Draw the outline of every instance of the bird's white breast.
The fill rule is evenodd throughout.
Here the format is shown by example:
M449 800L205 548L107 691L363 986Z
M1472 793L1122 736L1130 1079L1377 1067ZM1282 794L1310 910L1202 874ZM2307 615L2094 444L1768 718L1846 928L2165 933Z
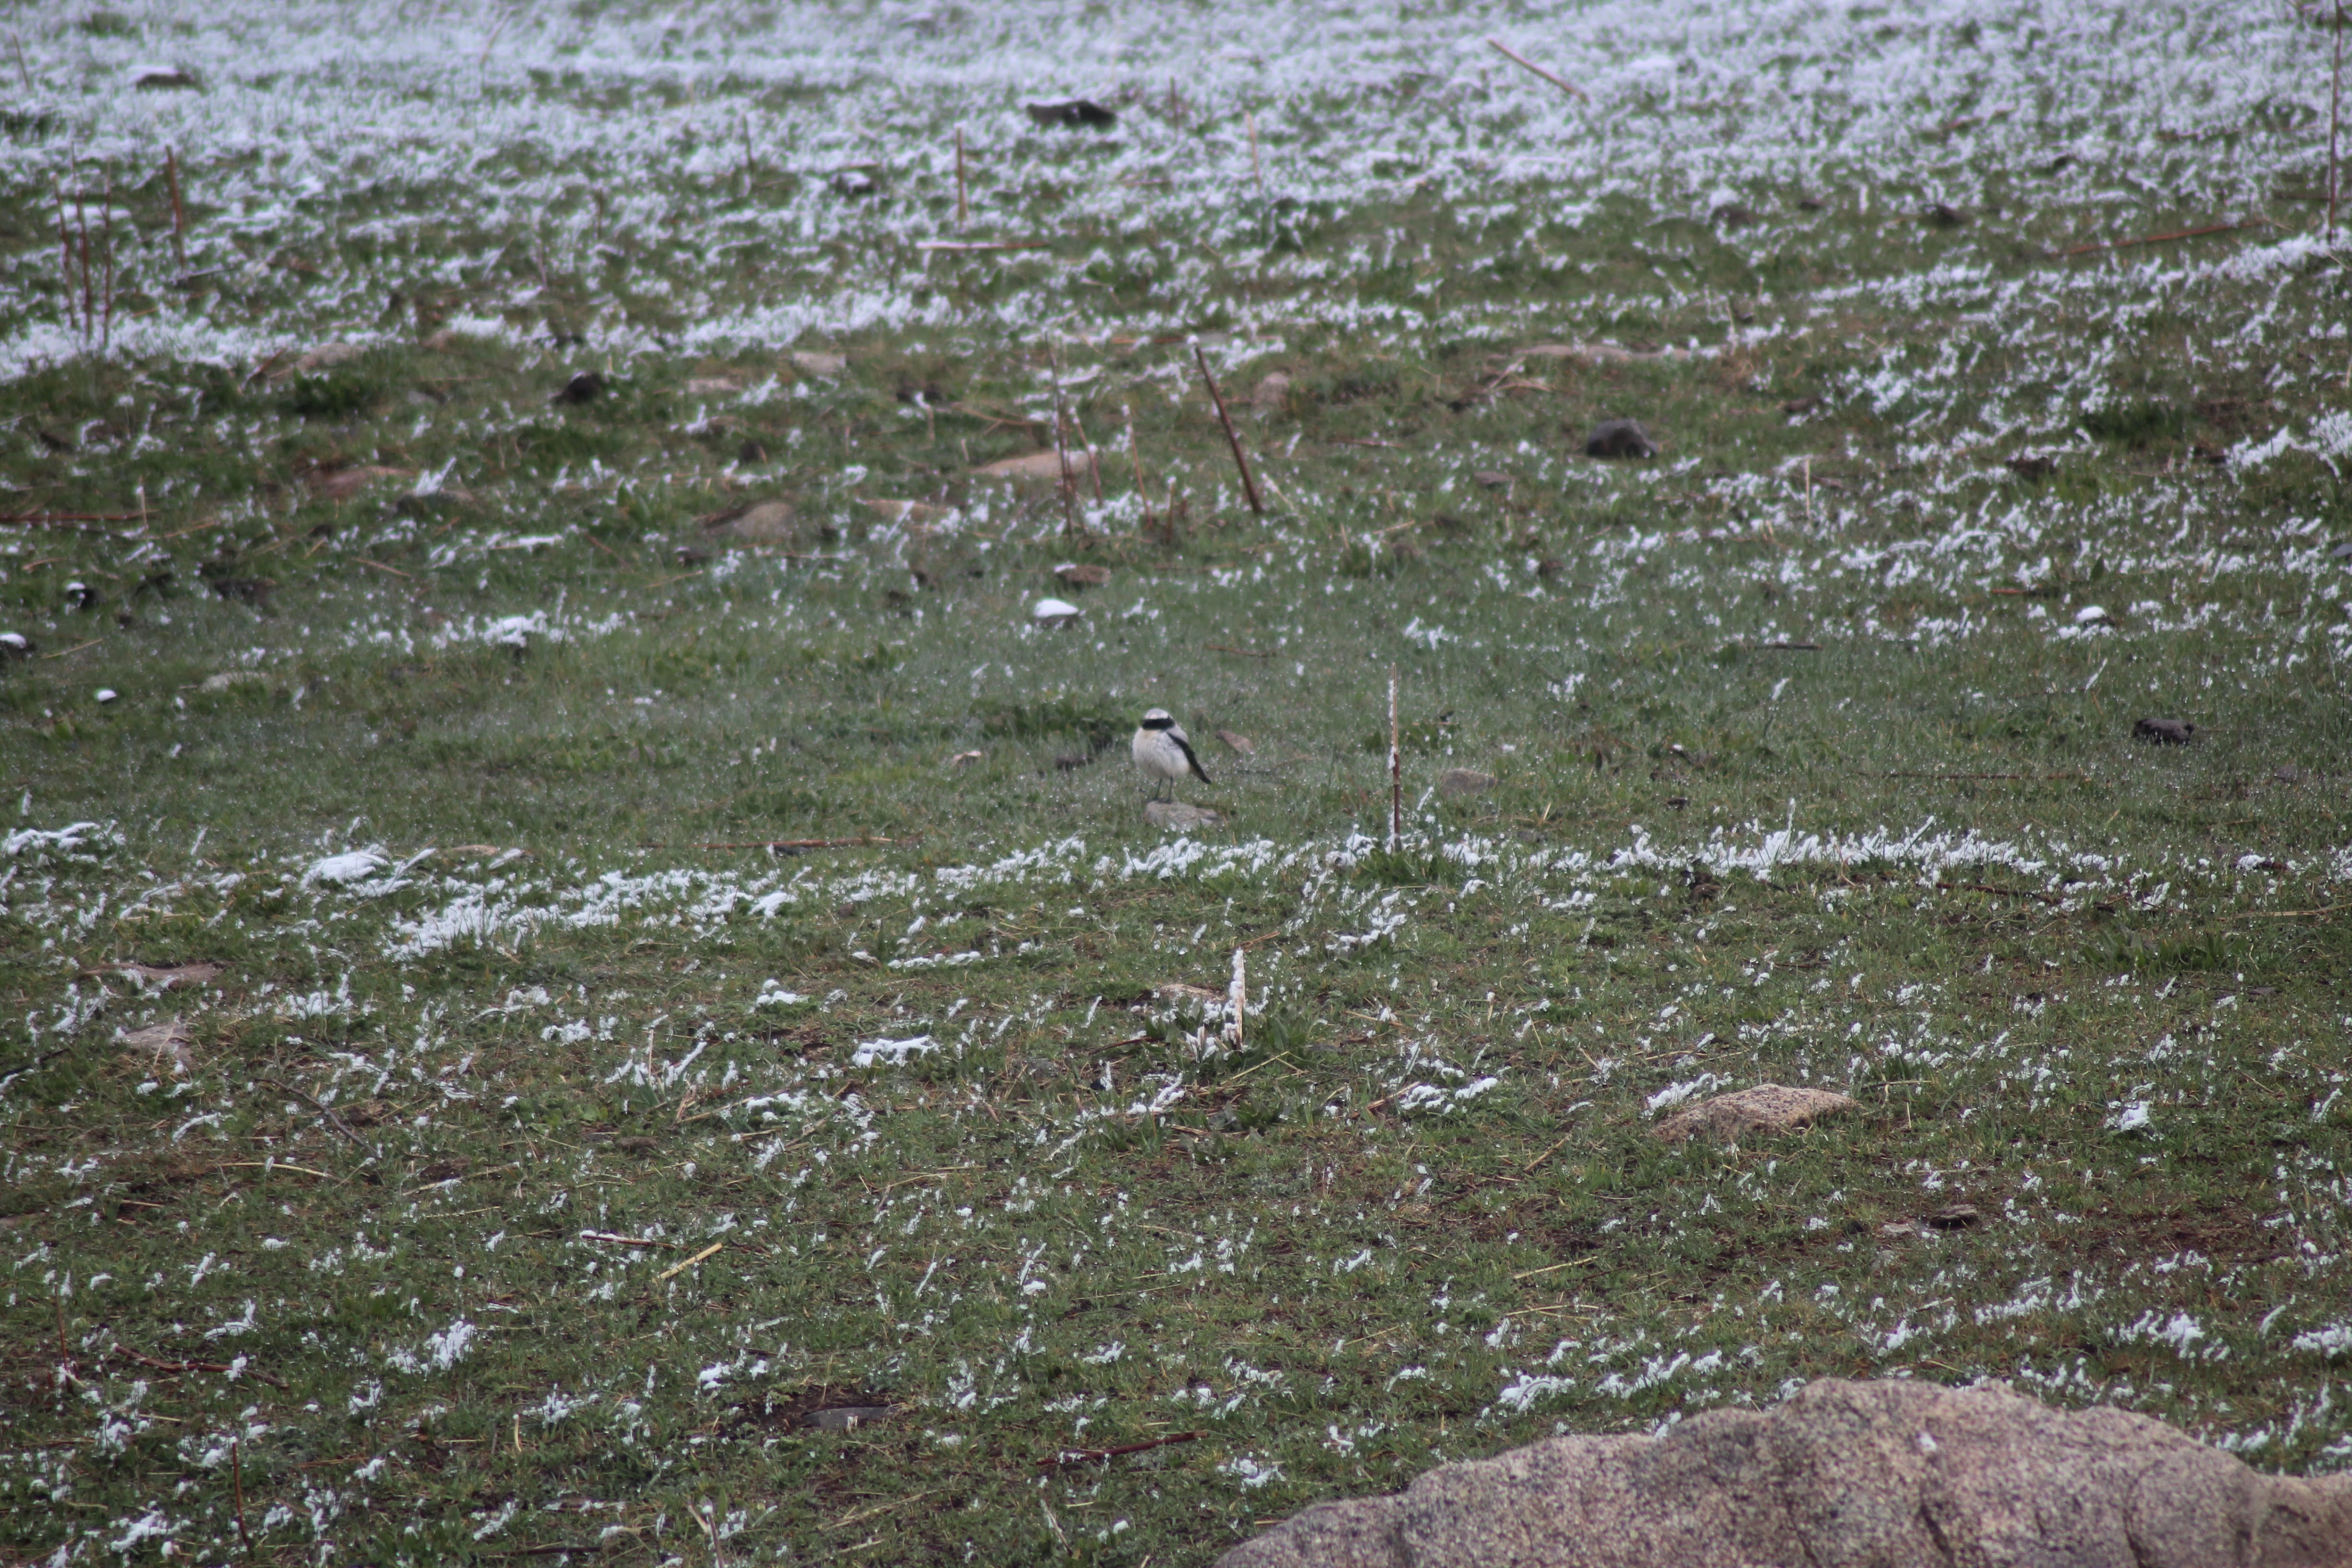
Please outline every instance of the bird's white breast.
M1185 778L1189 771L1182 750L1166 732L1139 728L1132 739L1131 752L1138 770L1150 776L1175 780Z

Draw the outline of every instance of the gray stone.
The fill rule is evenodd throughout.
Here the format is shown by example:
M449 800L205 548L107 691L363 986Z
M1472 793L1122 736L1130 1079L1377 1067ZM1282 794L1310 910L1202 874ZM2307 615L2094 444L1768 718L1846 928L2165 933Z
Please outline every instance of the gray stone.
M1441 773L1436 782L1441 794L1452 798L1456 798L1482 794L1491 789L1496 782L1494 775L1465 768L1453 768Z
M1430 1471L1399 1495L1318 1505L1223 1556L1223 1568L2352 1568L2352 1475L2301 1479L2265 1475L2149 1417L2107 1408L2060 1412L1996 1385L1960 1389L1914 1382L1815 1382L1770 1414L1713 1412L1690 1418L1662 1437L1572 1436Z
M1148 824L1164 830L1187 831L1198 827L1221 826L1225 821L1221 814L1213 810L1180 802L1153 800L1145 803L1144 815Z

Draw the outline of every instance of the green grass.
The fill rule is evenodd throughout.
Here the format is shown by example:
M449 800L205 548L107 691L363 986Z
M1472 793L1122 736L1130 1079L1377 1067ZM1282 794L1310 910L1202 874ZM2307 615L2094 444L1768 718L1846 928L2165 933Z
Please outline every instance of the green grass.
M453 226L414 256L314 252L341 300L399 294L390 339L320 370L80 359L0 385L10 496L0 622L37 646L0 670L0 1159L8 1292L0 1322L0 1552L229 1555L242 1528L264 1559L436 1563L577 1545L598 1560L1202 1563L1265 1520L1560 1431L1634 1431L1822 1376L2003 1377L2050 1400L2147 1411L2281 1469L2345 1465L2344 883L2343 480L2308 449L2230 468L2200 458L2340 411L2340 266L2205 277L2193 310L2129 265L2024 255L2078 233L2057 210L1955 228L1771 193L1772 223L1734 234L1563 177L1551 195L1596 204L1573 229L1442 186L1391 201L1271 203L1248 256L1156 228L1057 230L1046 252L931 257L835 236L821 267L937 290L956 326L843 333L837 378L775 352L621 355L432 331L500 293L458 258L542 282L523 232L464 232L463 191L342 194L348 217L446 199ZM1287 321L1274 350L1213 344L1234 404L1279 364L1288 404L1239 418L1271 515L1251 518L1184 344L1057 340L1056 370L1105 460L1106 501L1076 537L1054 492L987 486L971 468L1031 449L1044 345L998 325L1006 301L1085 289L1212 330ZM1750 1148L1664 1147L1649 1129L1675 1098L1768 1080L1843 1089L1860 1113ZM1154 704L1192 730L1228 826L1179 844L1146 827L1122 743ZM614 287L556 265L528 308L537 323L617 308L675 332L711 268L634 236ZM1666 449L1648 464L1584 461L1580 433L1611 415L1643 417ZM1712 357L1591 363L1511 351L1597 338L1718 348ZM793 538L744 543L699 520L770 497L794 502ZM1387 847L1389 671L1399 672L1407 833ZM1235 1048L1213 1005L1242 947L1258 1005ZM2083 373L2114 301L2172 300ZM2032 398L2064 415L1992 440L1979 411ZM1118 437L1131 406L1157 516L1147 529ZM33 256L46 191L8 188L6 222ZM866 500L960 506L955 523L901 527ZM186 1070L121 1036L180 1018ZM278 268L226 310L330 286ZM1085 143L1027 154L1089 192ZM2195 721L2187 748L2135 742L2143 716ZM2154 197L2114 220L2145 233L2187 220ZM170 991L121 966L217 963ZM1066 197L1043 187L1000 198L1041 226ZM372 847L382 863L342 884L313 868ZM404 470L339 498L325 480L362 465ZM807 1419L844 1405L893 1409L849 1431ZM577 406L548 399L587 367L609 390ZM1033 626L1042 594L1077 601L1076 626ZM724 218L731 180L671 193ZM1493 773L1485 794L1437 794L1446 768ZM1085 592L1052 574L1073 559L1111 569ZM953 210L910 174L889 200ZM2063 446L2042 478L2000 459Z

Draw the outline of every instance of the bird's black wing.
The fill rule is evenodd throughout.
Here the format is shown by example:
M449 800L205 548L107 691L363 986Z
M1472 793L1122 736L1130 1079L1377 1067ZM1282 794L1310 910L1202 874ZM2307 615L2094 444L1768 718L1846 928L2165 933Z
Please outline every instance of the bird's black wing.
M1195 752L1186 738L1171 733L1171 737L1183 752L1192 774L1204 784L1213 784L1213 780L1205 773Z

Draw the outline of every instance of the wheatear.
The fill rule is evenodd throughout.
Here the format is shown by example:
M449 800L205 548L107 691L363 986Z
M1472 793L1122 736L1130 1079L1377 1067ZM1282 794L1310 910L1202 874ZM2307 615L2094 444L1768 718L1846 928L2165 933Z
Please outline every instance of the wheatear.
M1138 772L1150 784L1156 795L1161 784L1167 784L1172 800L1174 784L1189 776L1206 784L1214 784L1202 768L1183 730L1166 710L1155 708L1146 711L1131 742L1131 752Z

